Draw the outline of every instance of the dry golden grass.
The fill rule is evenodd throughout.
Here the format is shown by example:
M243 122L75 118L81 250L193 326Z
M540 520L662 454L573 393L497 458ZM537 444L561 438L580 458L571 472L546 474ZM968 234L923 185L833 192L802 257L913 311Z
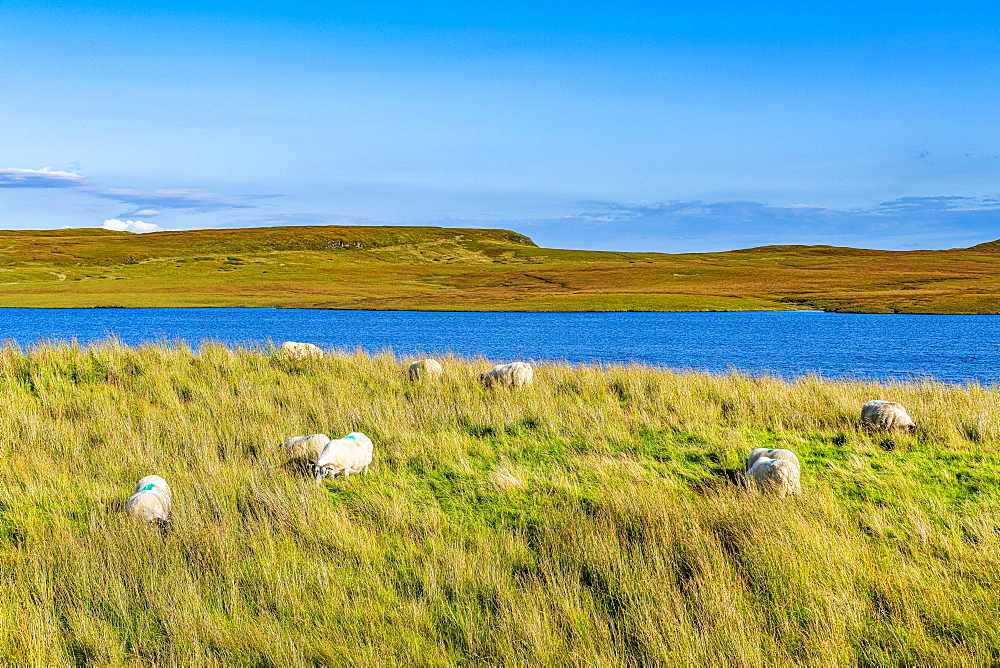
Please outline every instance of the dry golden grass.
M929 313L1000 313L1000 258L994 245L946 251L888 252L817 246L776 246L732 252L677 255L579 251L537 248L528 238L510 231L413 227L346 227L328 226L170 232L141 235L95 230L0 232L0 306L75 307L106 306L270 306L398 310L651 311L760 310L815 308L837 311Z
M537 665L985 665L1000 662L1000 587L1000 397L995 389L929 383L883 385L667 372L648 368L540 366L531 389L487 392L475 382L487 361L446 359L443 381L413 384L404 378L404 359L355 353L293 363L267 350L149 346L132 349L111 342L86 350L70 345L0 350L3 401L0 413L0 653L10 665L316 665L484 664ZM370 474L319 484L285 470L278 444L293 434L366 432L377 445ZM753 446L792 448L802 460L804 495L779 502L740 486L741 462ZM174 490L174 529L164 537L122 515L134 482L149 472L165 476ZM903 401L921 427L916 436L859 432L856 416L863 401L878 397Z

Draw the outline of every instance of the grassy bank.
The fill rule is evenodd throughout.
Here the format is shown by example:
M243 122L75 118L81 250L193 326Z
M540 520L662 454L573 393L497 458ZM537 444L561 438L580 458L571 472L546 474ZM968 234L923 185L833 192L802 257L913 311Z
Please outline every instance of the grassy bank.
M138 235L104 230L0 231L0 306L61 307L158 307L259 306L345 309L499 311L710 311L816 309L857 312L902 313L1000 313L1000 252L996 243L945 251L894 252L820 246L774 246L721 253L679 254L598 252L539 248L528 237L506 230L405 227L326 226L185 231Z
M109 344L90 349L63 347L0 350L0 584L0 657L14 665L158 663L285 665L617 664L816 665L970 665L1000 662L1000 587L1000 393L928 383L892 385L682 374L632 367L595 368L539 367L532 389L486 392L475 382L486 361L445 360L446 377L441 383L411 384L392 355L345 354L294 363L262 351L153 347L131 349ZM277 444L292 434L366 432L377 445L370 474L319 484L286 471ZM781 501L764 498L733 483L742 460L753 446L791 447L803 461L803 497ZM164 538L122 516L122 508L137 478L155 471L174 489L174 530ZM915 436L871 436L857 429L858 406L871 397L903 401L921 428Z

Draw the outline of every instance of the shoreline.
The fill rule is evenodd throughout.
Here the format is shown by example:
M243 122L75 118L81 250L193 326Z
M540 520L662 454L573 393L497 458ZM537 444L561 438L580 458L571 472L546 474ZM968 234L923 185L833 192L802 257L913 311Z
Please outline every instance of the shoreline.
M131 310L135 311L188 309L193 310L224 310L233 309L252 310L358 312L383 313L416 313L468 314L477 313L500 314L509 313L520 314L596 314L646 313L675 314L817 313L836 315L896 316L1000 316L998 312L941 312L873 311L831 310L806 308L796 309L726 309L670 310L629 309L615 310L531 310L509 309L471 309L461 310L447 309L339 308L312 306L250 306L242 305L228 306L208 305L140 306L100 305L96 306L0 306L0 310Z
M811 370L784 373L773 370L753 370L731 366L724 370L704 367L680 366L636 360L593 360L575 362L564 358L542 358L505 355L465 354L449 350L418 350L398 354L391 345L376 349L362 346L338 346L322 347L323 358L307 360L289 360L280 353L280 344L273 341L238 341L232 344L209 337L195 343L182 338L123 343L116 333L106 337L82 343L75 338L49 338L27 343L12 339L0 339L0 353L11 350L24 357L66 354L75 351L90 356L120 352L132 355L142 355L150 352L188 354L194 357L214 354L220 350L228 354L250 355L308 368L318 368L327 363L353 363L361 359L371 362L389 357L403 369L411 361L428 357L463 367L475 367L486 372L492 365L518 361L527 361L538 368L555 371L619 373L652 373L681 378L690 376L716 380L743 379L755 382L776 382L786 386L816 382L835 385L870 386L901 388L932 387L952 388L964 391L975 388L991 391L1000 389L1000 377L993 381L971 378L964 380L943 380L929 373L915 372L906 377L886 377L825 374L821 371Z

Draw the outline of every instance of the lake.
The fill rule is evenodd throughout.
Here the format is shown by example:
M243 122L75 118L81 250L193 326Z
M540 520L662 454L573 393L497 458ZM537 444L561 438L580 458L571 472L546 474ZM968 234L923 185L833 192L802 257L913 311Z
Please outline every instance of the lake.
M76 339L83 345L115 335L128 344L182 339L195 346L208 339L235 345L263 345L291 340L350 350L362 348L373 353L390 347L398 356L452 352L465 356L483 356L498 362L522 359L596 363L635 362L678 369L731 370L791 377L814 373L831 378L909 379L930 377L947 382L1000 383L1000 316L834 314L814 311L703 313L504 313L347 311L257 308L137 309L33 309L1 308L0 337L27 346L43 341Z

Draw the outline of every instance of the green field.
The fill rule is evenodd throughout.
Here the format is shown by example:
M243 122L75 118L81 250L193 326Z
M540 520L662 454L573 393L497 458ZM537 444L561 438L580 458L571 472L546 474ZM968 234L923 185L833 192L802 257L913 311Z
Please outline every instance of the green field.
M295 363L265 350L149 346L132 349L110 343L88 349L66 346L0 349L0 460L0 654L7 665L691 665L993 665L1000 661L1000 393L995 389L924 383L886 385L668 372L644 368L540 366L532 388L486 391L475 380L488 361L446 359L441 382L411 384L392 355L339 354ZM369 474L319 483L286 469L278 444L292 435L322 432L338 437L354 429L371 435L376 450ZM769 498L739 484L742 460L756 446L789 447L803 460L803 495L785 500ZM141 475L164 475L174 492L173 530L165 536L124 516L123 505ZM903 401L921 429L913 435L871 435L858 429L859 406L872 397Z
M1000 313L1000 242L964 249L898 252L815 246L773 246L721 253L679 254L596 252L539 248L525 236L510 231L421 227L328 226L168 232L140 235L91 229L21 232L0 230L0 306L63 307L268 306L349 309L430 310L611 311L633 310L664 311L822 309L831 311L929 313Z

